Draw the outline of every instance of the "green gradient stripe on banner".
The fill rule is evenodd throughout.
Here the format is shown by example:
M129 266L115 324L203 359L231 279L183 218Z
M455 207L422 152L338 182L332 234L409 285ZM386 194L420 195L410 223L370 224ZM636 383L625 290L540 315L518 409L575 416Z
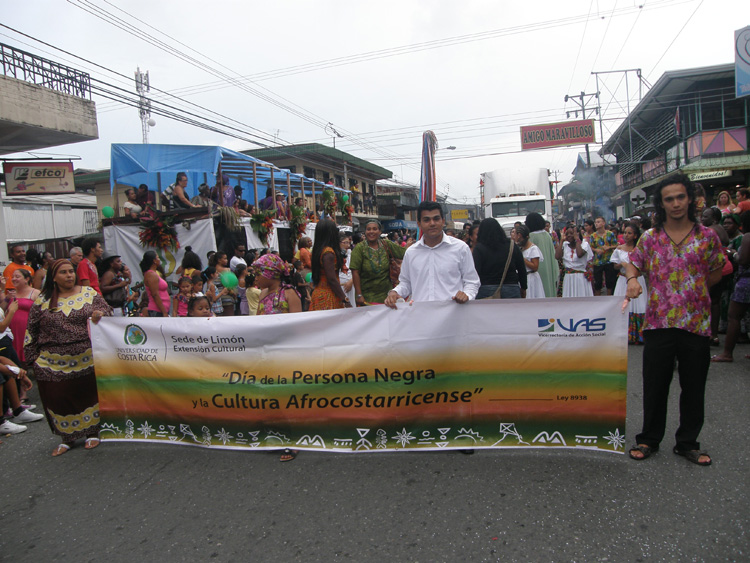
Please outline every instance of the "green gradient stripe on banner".
M596 449L622 453L625 436L627 317L620 314L618 299L586 300L587 314L581 317L581 300L495 301L473 302L461 307L454 303L421 303L394 312L383 307L355 310L227 319L103 319L92 331L104 440L160 441L209 447L274 449L289 446L329 451L376 451L402 449L557 447ZM550 322L557 334L550 338ZM509 331L508 319L515 319Z

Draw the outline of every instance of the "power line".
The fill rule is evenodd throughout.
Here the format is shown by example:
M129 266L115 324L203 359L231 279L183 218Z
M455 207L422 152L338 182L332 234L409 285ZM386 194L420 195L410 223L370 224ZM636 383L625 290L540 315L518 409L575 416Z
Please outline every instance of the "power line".
M664 57L670 49L677 39L696 13L703 3L703 0L700 0L700 2L696 8L691 14L678 32L657 61L647 76L650 77L653 72Z
M460 44L486 40L504 36L534 31L538 31L562 26L573 25L593 19L590 12L585 15L573 16L561 19L487 31L448 38L384 49L277 69L240 77L240 80L254 82L320 70L328 68L373 60L398 56ZM181 94L192 94L206 92L227 87L224 81L189 86L173 92ZM663 0L649 7L655 9L678 5L692 0ZM612 17L625 16L637 9L630 7L622 9Z
M582 31L581 39L571 75L570 83L566 91L570 91L577 67L580 56L586 33L591 12L593 6L594 0L591 0L589 8L588 13L583 32Z
M228 81L232 84L309 122L322 128L325 124L323 118L314 115L299 106L301 111L296 110L283 103L278 101L273 98L243 84L233 77L217 71L194 58L186 55L160 40L144 32L86 0L79 0L75 5L72 0L67 1L73 5L118 28L135 37L160 48L193 66ZM383 156L389 156L386 152L367 140L357 137L354 133L347 131L339 126L341 130L346 132L349 138L361 146ZM277 95L265 89L274 96ZM397 159L396 155L390 155ZM86 6L82 5L86 1ZM200 53L194 49L195 53Z

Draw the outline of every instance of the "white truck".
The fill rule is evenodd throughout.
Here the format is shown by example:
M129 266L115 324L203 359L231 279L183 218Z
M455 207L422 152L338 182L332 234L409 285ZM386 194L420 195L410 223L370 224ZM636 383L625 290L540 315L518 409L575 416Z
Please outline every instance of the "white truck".
M551 193L547 168L510 168L481 173L484 189L484 206L485 218L495 218L508 234L516 221L524 222L526 215L532 212L540 213L546 220L551 221L552 213L552 206Z

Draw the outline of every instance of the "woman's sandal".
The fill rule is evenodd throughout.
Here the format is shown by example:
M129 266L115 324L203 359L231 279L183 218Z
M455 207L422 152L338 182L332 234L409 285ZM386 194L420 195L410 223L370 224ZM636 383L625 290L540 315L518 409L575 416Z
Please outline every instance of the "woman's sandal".
M67 444L63 443L60 443L53 451L51 455L54 457L57 457L64 454L71 449L71 446Z
M297 455L298 451L286 448L282 453L280 457L280 461L283 462L291 461L295 459Z
M647 445L643 444L635 444L629 451L629 457L637 461L641 461L646 459L658 450ZM636 451L641 453L642 455L639 457L632 455Z
M700 466L708 466L712 464L712 460L707 452L698 450L681 450L674 446L673 453L675 454L684 457L689 461ZM708 460L701 461L699 457L704 456L708 458Z
M711 362L720 363L731 363L733 362L733 358L729 358L725 356L722 354L718 354L711 357Z
M95 448L99 446L100 442L100 438L91 437L86 439L85 444L85 449L90 450Z

